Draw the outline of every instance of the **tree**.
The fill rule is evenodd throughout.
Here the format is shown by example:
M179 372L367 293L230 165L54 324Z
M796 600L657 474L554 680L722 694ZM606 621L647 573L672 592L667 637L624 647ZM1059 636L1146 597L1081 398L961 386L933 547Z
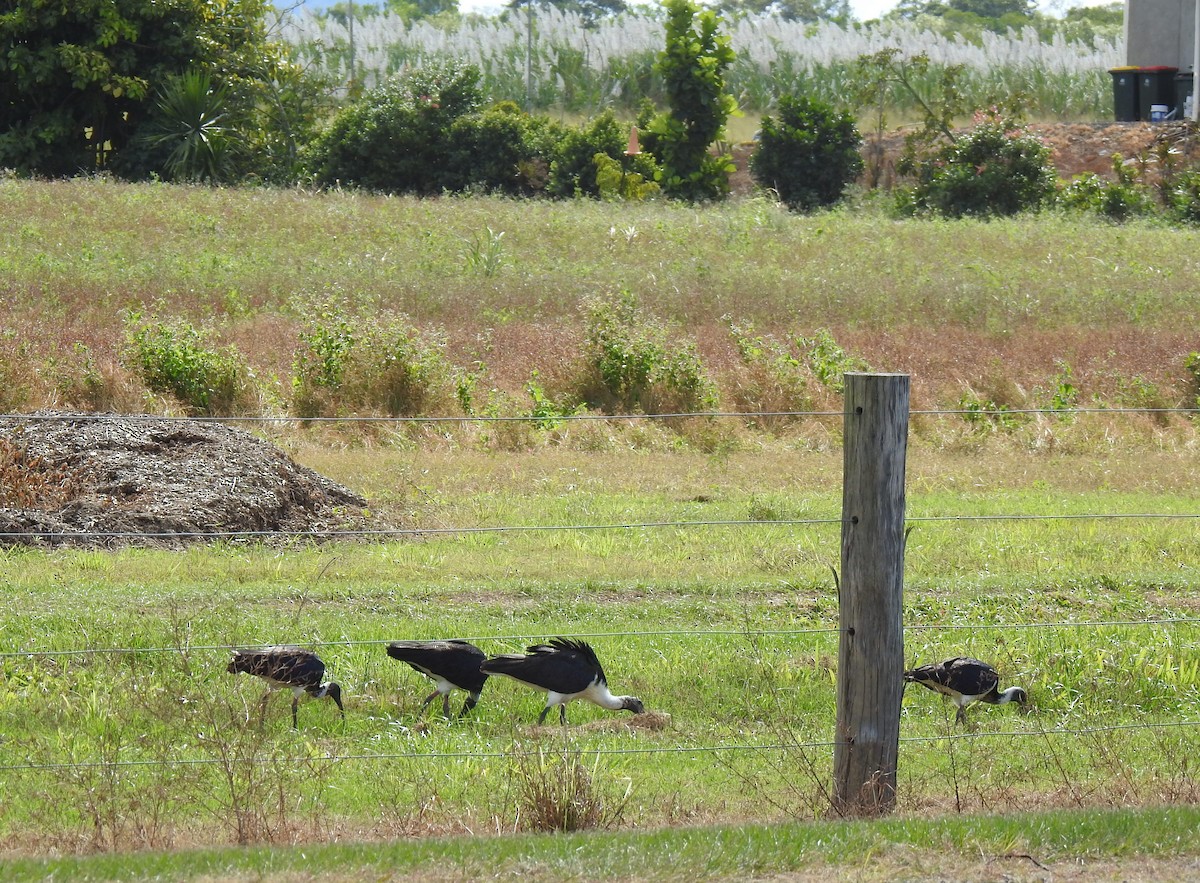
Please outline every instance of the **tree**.
M590 24L608 16L612 16L628 10L630 5L624 0L536 0L538 5L555 7L563 11L577 12ZM531 0L509 0L506 7L514 12L527 7Z
M707 199L723 196L728 192L728 176L733 167L729 156L711 156L708 148L723 135L726 122L737 107L733 97L725 92L724 72L736 59L728 36L719 33L720 17L712 10L702 10L691 0L667 0L666 46L656 60L655 69L663 78L669 109L650 120L648 144L662 165L659 179L666 195L693 200Z
M950 9L975 15L983 19L999 19L1007 15L1017 15L1024 18L1030 17L1036 9L1033 0L949 0L948 5Z
M0 57L0 165L26 173L65 175L104 169L130 174L145 173L147 158L134 147L137 133L152 108L156 91L191 69L211 77L214 87L228 89L228 123L247 119L263 97L263 90L287 64L282 48L269 42L265 33L269 0L76 0L10 0L0 19L0 43L9 47Z
M830 21L845 25L853 19L851 8L848 0L722 0L718 7L721 12L732 15L740 14L775 15L785 20L812 23L823 21Z

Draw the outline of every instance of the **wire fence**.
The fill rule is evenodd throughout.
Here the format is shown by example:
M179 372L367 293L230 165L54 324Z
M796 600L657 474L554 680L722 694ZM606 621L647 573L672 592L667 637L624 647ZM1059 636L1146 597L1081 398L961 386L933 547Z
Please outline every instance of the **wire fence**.
M824 527L841 524L841 517L757 520L650 521L595 524L500 525L393 529L151 532L131 531L0 531L0 539L142 539L251 540L266 537L361 539L550 532ZM1072 727L1014 729L901 737L901 743L914 745L994 739L1073 738L1123 732L1189 730L1200 725L1200 720L1187 719ZM905 625L905 633L931 631L1150 628L1200 625L1200 617L1162 617L1142 619ZM586 748L587 755L604 756L675 754L700 756L717 754L831 750L836 744L832 739L765 743ZM323 423L380 423L389 424L546 422L547 418L531 416L323 417L312 418L247 416L173 419L201 422L305 425ZM906 518L907 523L978 523L1008 521L1053 522L1137 520L1195 520L1200 513L1140 512L1050 514L1008 513L980 515L925 515ZM783 638L839 634L838 626L809 628L675 629L589 632L572 635L584 639L648 639L658 637ZM0 650L0 661L45 658L230 652L234 645L206 645ZM910 411L913 416L984 416L1043 415L1058 418L1087 414L1197 415L1200 408L1073 408L1065 409L943 409ZM681 419L839 418L842 411L754 411L616 415L586 414L554 416L552 421L623 421ZM175 765L216 765L226 762L216 757L0 763L0 771L59 771L69 769L144 767ZM370 762L413 759L438 760L507 758L535 752L515 747L509 750L368 752L321 755L327 762ZM0 422L138 420L164 420L154 415L34 414L0 416ZM544 634L467 635L464 639L476 642L510 643L543 640ZM385 645L386 640L310 641L312 647L367 647ZM251 762L279 764L279 756L269 756ZM311 762L311 755L294 761Z
M645 413L589 413L545 415L428 415L406 416L368 415L314 416L273 415L176 416L143 414L125 415L102 413L62 413L0 414L0 421L64 422L147 421L177 420L186 422L207 423L294 424L357 424L496 423L523 423L660 421L685 419L838 418L844 416L843 410L748 410ZM1021 415L1063 418L1082 415L1200 415L1200 407L1082 407L1060 408L979 408L911 409L910 416L999 417Z
M919 745L1033 737L1081 737L1125 732L1184 729L1200 726L1199 720L1044 729L1025 731L968 731L949 733L933 737L899 737L900 744ZM830 739L756 744L734 744L685 746L589 747L581 750L589 756L606 757L663 755L699 755L753 753L773 753L833 749L838 744ZM239 762L278 765L281 761L299 766L317 759L323 762L358 762L398 760L488 760L538 756L540 750L515 747L509 750L448 752L444 751L425 751L362 753L307 755L289 759L276 756L241 758ZM38 763L0 764L0 771L57 771L75 769L139 768L174 766L215 766L228 764L224 758L192 758L81 761Z

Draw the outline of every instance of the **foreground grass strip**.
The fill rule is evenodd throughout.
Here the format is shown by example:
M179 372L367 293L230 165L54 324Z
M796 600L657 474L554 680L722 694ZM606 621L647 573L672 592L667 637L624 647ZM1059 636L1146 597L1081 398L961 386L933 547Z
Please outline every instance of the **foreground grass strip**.
M1200 807L1048 812L1021 815L890 819L871 822L830 822L757 826L670 829L636 832L458 837L373 844L266 847L68 857L49 860L0 861L0 876L7 881L66 879L80 881L172 879L286 879L335 873L339 881L399 876L507 879L715 879L797 871L817 865L857 866L869 862L906 861L905 852L914 849L946 858L975 860L1019 856L1042 862L1195 855L1198 848L1190 834L1200 827Z

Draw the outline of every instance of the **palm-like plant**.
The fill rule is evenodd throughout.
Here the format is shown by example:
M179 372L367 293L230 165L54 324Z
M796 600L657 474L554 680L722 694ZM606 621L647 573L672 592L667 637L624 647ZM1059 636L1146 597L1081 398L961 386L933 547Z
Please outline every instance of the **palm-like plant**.
M191 70L173 79L159 93L152 118L147 124L145 139L148 146L156 150L170 150L163 162L163 169L173 180L208 181L222 181L232 168L233 139L229 128L223 124L227 116L225 106L229 93L225 87L214 88L208 74Z

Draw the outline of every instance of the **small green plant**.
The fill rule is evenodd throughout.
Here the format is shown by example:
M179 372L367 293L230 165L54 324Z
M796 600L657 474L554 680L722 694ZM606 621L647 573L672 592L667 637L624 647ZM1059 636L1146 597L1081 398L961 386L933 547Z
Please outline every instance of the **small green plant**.
M209 334L180 319L169 322L146 319L135 310L126 319L126 359L151 391L171 395L193 416L211 416L231 414L248 403L251 384L249 371L241 355L232 347L210 348L207 342Z
M528 415L533 418L533 423L537 428L548 431L559 428L564 422L563 418L581 414L584 409L581 405L556 402L543 388L538 380L539 374L535 369L526 385L526 390L533 404Z
M1195 407L1200 408L1200 352L1193 351L1185 358L1184 367L1188 375L1187 382L1188 394L1191 400L1187 407Z
M564 748L560 753L550 754L539 747L536 754L517 753L510 773L516 788L518 827L531 831L554 831L563 832L611 828L620 824L630 792L628 786L622 796L606 795L597 784L599 757L591 768L585 765L578 749Z
M1051 397L1051 408L1056 411L1068 411L1077 407L1079 398L1079 392L1072 382L1072 368L1065 360L1060 359L1055 362L1058 372L1055 382L1055 387ZM1066 420L1071 419L1069 414L1060 414L1060 420Z
M772 336L756 334L753 324L730 322L730 332L742 363L742 370L735 385L733 396L739 410L771 412L802 411L810 408L812 403L808 388L810 374L805 363L787 343ZM765 416L755 419L765 425L771 425L779 421L777 417Z
M825 103L803 96L784 96L779 100L777 116L763 117L759 143L750 160L750 168L755 181L761 186L774 190L785 205L794 210L805 211L832 205L841 199L846 187L856 179L864 165L859 149L862 141L852 117L847 113L839 113Z
M1188 170L1175 175L1168 190L1168 202L1173 214L1179 221L1192 225L1200 224L1200 170Z
M488 225L483 233L477 234L467 241L463 253L464 263L471 272L488 277L495 276L503 266L506 260L503 244L504 231L495 231Z
M982 395L973 389L968 388L961 395L958 404L963 413L963 419L972 426L978 429L1015 429L1020 423L1012 413L1009 406Z
M813 373L822 384L837 394L841 394L844 390L843 375L848 372L855 372L869 370L869 365L865 360L850 355L836 340L829 329L818 329L812 338L797 336L796 342Z

